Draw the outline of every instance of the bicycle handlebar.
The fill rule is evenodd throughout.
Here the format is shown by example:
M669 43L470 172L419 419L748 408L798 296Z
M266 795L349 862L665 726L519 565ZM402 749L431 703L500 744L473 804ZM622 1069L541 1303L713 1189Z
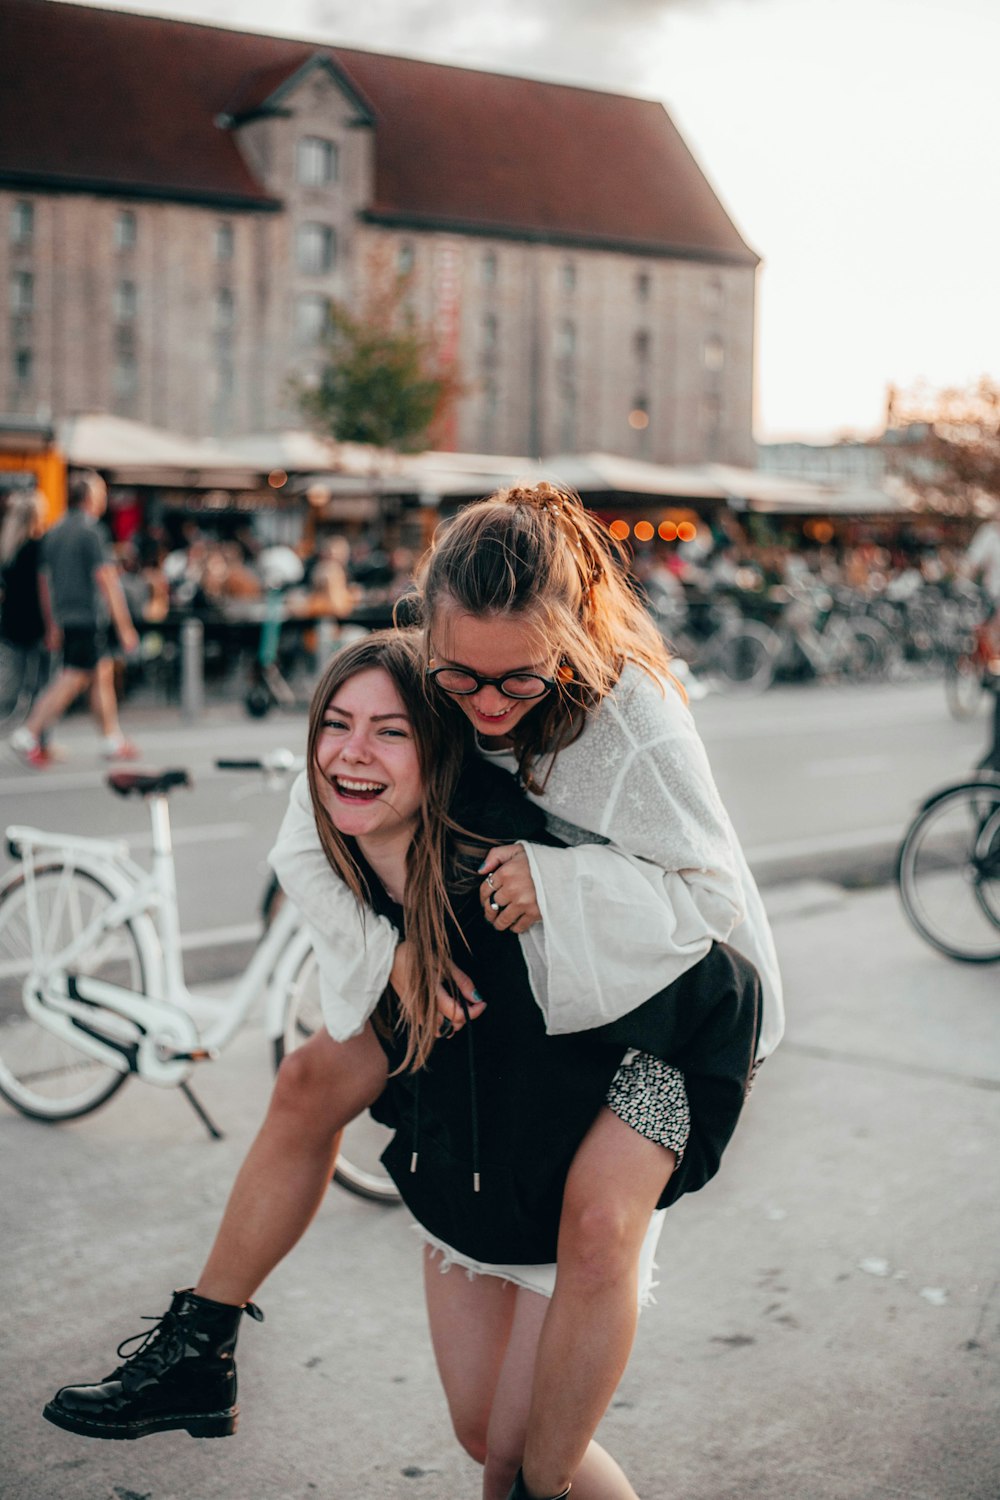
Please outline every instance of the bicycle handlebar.
M217 769L225 771L251 771L260 772L270 776L280 776L296 772L304 766L304 759L295 755L287 748L278 748L262 757L247 758L217 757L213 763Z

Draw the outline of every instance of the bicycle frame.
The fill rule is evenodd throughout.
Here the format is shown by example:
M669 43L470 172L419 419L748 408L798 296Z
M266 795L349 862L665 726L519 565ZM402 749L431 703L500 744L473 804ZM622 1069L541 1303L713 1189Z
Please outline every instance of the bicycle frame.
M175 871L166 796L148 798L154 843L150 870L135 864L122 842L53 834L26 827L9 827L7 837L20 851L23 877L29 886L37 874L53 867L47 855L104 883L114 897L112 904L58 953L46 955L37 906L28 905L32 948L40 967L25 985L25 1005L33 1018L68 1041L122 1071L133 1071L149 1082L172 1087L184 1081L195 1062L211 1059L227 1046L245 1022L255 1002L267 993L266 1022L270 1037L281 1035L285 989L310 946L297 909L287 900L257 946L248 966L227 996L189 990L184 977ZM149 974L142 994L88 976L72 977L74 963L100 936L129 921L137 932ZM134 1025L137 1035L127 1041L94 1033L96 1010L105 1011ZM54 984L54 976L66 976L66 983Z

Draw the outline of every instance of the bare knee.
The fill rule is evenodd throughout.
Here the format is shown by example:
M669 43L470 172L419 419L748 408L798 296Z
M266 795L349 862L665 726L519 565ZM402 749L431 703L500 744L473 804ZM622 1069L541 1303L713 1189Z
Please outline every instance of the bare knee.
M560 1278L570 1278L584 1291L598 1291L619 1283L635 1269L639 1245L635 1218L626 1205L612 1201L592 1201L583 1196L565 1200L560 1225L558 1264Z
M470 1458L481 1466L486 1465L488 1454L487 1422L472 1412L458 1412L452 1411L451 1416L454 1433L460 1445Z
M269 1109L273 1116L288 1117L319 1133L339 1130L377 1098L385 1082L385 1062L377 1041L372 1037L372 1046L359 1045L361 1038L338 1044L325 1032L313 1037L308 1043L286 1055L279 1068Z

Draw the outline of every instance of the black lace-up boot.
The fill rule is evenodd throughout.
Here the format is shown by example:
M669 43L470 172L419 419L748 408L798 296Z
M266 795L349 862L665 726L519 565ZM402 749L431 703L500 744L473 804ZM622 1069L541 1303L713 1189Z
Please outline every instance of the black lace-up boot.
M115 1440L136 1439L155 1432L182 1428L195 1437L223 1437L235 1433L238 1418L236 1370L234 1356L240 1319L244 1311L259 1322L264 1316L252 1302L240 1307L208 1300L188 1290L175 1293L170 1308L145 1335L138 1334L118 1345L118 1354L125 1362L98 1384L62 1387L44 1409L43 1416L57 1426L82 1435ZM141 1337L142 1341L131 1354L125 1355L126 1346Z
M519 1470L507 1500L545 1500L545 1497L536 1497L531 1495L524 1482L522 1471ZM566 1500L570 1496L571 1486L569 1486L557 1496L548 1497L548 1500Z

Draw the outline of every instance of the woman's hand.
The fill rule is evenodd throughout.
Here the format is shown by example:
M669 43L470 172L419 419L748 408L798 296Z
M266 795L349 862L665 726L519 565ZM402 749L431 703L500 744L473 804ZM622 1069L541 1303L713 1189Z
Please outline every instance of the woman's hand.
M481 886L480 893L486 919L498 930L509 930L520 935L542 919L526 852L521 844L493 847L479 870L486 876Z
M412 945L404 940L397 945L388 981L403 1002L412 996L411 966L412 958ZM437 1008L441 1021L438 1033L443 1036L453 1035L465 1025L465 1015L459 1002L443 985L438 987ZM475 1020L485 1008L486 1003L478 993L471 978L452 963L450 967L450 982L466 1000L470 1020Z

